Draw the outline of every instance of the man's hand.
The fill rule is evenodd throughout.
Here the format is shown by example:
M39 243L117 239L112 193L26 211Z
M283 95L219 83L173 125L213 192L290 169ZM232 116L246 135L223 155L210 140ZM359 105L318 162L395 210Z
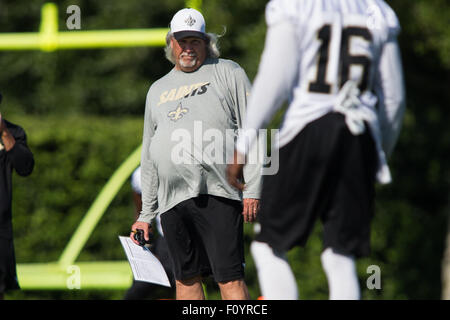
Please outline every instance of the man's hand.
M244 190L245 186L241 181L243 180L243 169L245 161L245 157L236 151L234 153L233 163L232 164L228 164L227 169L227 179L229 184L234 187L241 191Z
M132 225L131 229L130 238L135 244L139 245L139 242L135 239L134 238L135 232L136 234L137 229L142 229L144 232L144 237L146 241L149 241L150 237L149 238L149 233L152 233L151 226L149 223L137 221Z
M11 150L15 144L15 139L12 135L8 130L5 122L2 117L1 112L0 114L0 137L2 141L3 145L6 150L7 151Z
M233 163L227 166L227 179L229 184L239 190L243 191L246 185L242 183L243 179L243 170L245 162L245 157L236 150L234 152ZM257 214L259 210L259 199L245 198L243 200L243 209L242 214L244 218L244 222L251 222L255 221Z
M244 217L244 222L252 222L256 220L256 217L259 210L259 199L245 198L243 200L243 211L242 213Z

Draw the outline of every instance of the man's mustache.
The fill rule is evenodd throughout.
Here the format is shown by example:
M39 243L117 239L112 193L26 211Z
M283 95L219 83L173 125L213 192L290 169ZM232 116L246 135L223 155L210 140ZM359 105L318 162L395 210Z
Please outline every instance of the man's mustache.
M193 57L197 57L197 54L195 53L190 53L182 52L180 56L181 58L186 56Z

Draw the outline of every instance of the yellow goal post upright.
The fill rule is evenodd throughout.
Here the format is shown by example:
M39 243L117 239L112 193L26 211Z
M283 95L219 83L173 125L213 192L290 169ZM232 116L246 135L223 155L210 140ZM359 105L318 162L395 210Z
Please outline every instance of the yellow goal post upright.
M153 46L158 47L165 45L165 37L169 28L134 29L118 30L58 31L58 8L56 4L52 3L47 3L42 6L41 13L41 23L39 32L9 33L0 33L0 50L40 50L48 52L65 49L90 49L101 48L124 47ZM190 7L200 9L202 2L201 0L186 0L186 7Z

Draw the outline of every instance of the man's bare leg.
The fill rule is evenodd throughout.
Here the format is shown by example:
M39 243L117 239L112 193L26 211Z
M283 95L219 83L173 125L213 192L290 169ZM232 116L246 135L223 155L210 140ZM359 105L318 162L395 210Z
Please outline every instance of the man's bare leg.
M202 280L200 276L185 280L176 280L176 300L205 300L202 284Z
M243 279L238 279L240 280L234 280L227 282L219 282L218 284L220 289L221 295L223 300L248 300L250 299L247 287Z

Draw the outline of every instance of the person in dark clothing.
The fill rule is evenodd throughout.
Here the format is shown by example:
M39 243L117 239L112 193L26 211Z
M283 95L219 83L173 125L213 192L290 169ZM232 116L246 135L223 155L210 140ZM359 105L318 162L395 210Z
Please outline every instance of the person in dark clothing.
M33 155L27 145L25 132L21 127L3 119L0 112L0 300L4 298L4 293L10 290L20 289L17 278L16 271L16 266L13 241L12 220L12 177L13 169L21 176L27 176L31 174L34 166L34 160ZM0 95L0 103L1 101L1 93Z

